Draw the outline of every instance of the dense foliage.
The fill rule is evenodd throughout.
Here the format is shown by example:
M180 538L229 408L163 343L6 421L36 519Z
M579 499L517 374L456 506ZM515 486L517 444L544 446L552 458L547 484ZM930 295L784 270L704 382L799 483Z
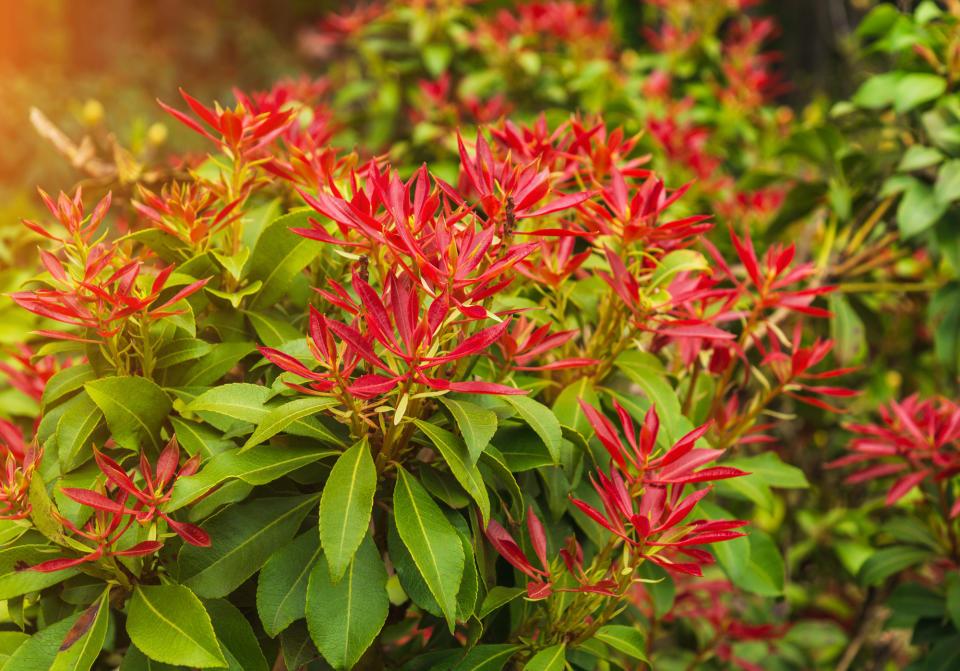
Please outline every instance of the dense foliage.
M44 216L25 218L8 284L7 328L22 341L2 362L0 576L2 669L530 669L675 669L952 668L960 654L958 371L960 367L960 93L960 3L921 2L911 13L881 3L859 25L860 58L874 70L848 101L815 105L801 118L773 101L786 89L768 44L779 28L746 0L678 0L596 7L567 0L492 7L464 1L357 5L300 35L325 75L282 80L266 91L236 91L230 105L183 96L159 105L206 148L159 159L165 128L156 123L139 144L69 137L49 111L33 110L31 122L81 173L84 184L54 197L40 190Z

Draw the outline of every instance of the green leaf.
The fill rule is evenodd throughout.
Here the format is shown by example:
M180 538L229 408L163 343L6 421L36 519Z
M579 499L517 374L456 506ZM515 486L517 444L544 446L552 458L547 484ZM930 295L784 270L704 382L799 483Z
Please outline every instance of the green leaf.
M277 548L286 544L295 534L305 516L317 502L319 495L262 499L229 507L213 516L203 527L211 538L211 547L207 548L185 545L179 553L180 581L205 598L216 598L228 595L261 567Z
M256 332L260 341L266 346L276 348L290 341L299 340L304 337L302 333L288 322L270 317L258 311L242 311Z
M903 75L903 72L895 71L879 74L871 77L864 82L853 95L852 100L858 106L870 109L879 109L892 104L896 95L896 87Z
M450 632L454 630L456 610L456 600L465 561L462 548L456 531L433 500L420 484L402 468L398 468L398 476L393 499L396 525L399 534L445 616Z
M216 432L201 422L186 420L172 415L170 419L179 443L191 456L199 452L205 460L228 449L233 450L237 446L231 441L223 438L221 432Z
M772 597L783 593L785 581L785 572L783 560L777 547L768 534L755 529L751 529L748 536L750 549L749 554L749 562L740 576L734 583L739 587L755 594ZM722 541L721 545L731 541Z
M641 585L651 599L654 609L654 617L658 619L663 617L672 609L676 595L676 585L672 577L665 569L650 561L644 561L639 568L637 576L645 580Z
M205 392L188 404L186 411L196 413L215 413L233 419L255 424L262 422L270 412L265 405L272 392L268 387L245 383L234 383L217 386Z
M939 163L943 160L944 156L940 151L932 147L921 145L912 145L906 150L897 167L898 171L906 172L923 169Z
M81 614L77 613L57 622L35 633L12 653L3 666L1 671L21 671L49 669L58 655L60 647L69 631Z
M960 631L960 575L953 573L949 573L946 577L947 586L946 597L946 611L954 625L954 627Z
M419 472L421 482L430 494L452 508L463 508L469 505L471 500L453 476L448 471L441 471L426 465L422 465Z
M529 660L523 668L523 671L563 671L566 667L566 658L565 656L566 648L565 644L561 643L542 650Z
M49 671L89 671L98 658L105 642L109 621L109 587L76 621L65 637L51 666Z
M945 611L946 605L944 596L935 592L928 588L913 582L899 584L884 602L899 617L925 618L941 618Z
M549 451L554 463L558 463L562 442L562 429L556 415L546 406L526 396L505 395L501 397L503 401L513 406L520 416L537 434Z
M682 413L678 396L672 386L667 382L662 362L655 356L647 352L628 350L616 358L616 365L628 378L639 386L647 397L655 406L663 429L671 443L681 437L677 435L677 424Z
M273 409L262 419L253 433L242 448L241 453L271 438L299 420L309 417L337 404L336 399L317 397L306 397L291 401Z
M158 370L200 358L213 350L213 345L202 340L191 338L177 338L167 343L158 351L155 366Z
M511 588L497 585L493 587L486 595L477 613L478 616L481 620L491 613L526 593L526 589L521 587Z
M183 386L198 386L209 385L220 379L235 366L243 358L256 350L255 344L247 342L225 342L217 344L211 352L197 361L187 369L178 383Z
M591 435L593 430L579 402L581 400L595 407L599 407L600 401L589 377L581 377L563 389L554 402L553 409L554 414L561 424L572 428L582 435L587 436Z
M490 513L490 503L485 484L477 467L471 458L467 449L454 434L433 424L420 420L414 420L417 426L438 449L454 476L461 485L475 500L484 519L489 519Z
M386 588L387 574L379 553L371 538L367 536L362 542L342 579L336 586L330 580L330 569L322 556L310 572L306 601L306 616L310 634L319 651L330 665L338 669L351 669L380 632L388 614L389 604Z
M261 289L249 303L251 310L271 305L283 297L294 277L310 264L320 247L319 243L293 233L290 228L309 228L309 217L316 216L313 210L304 209L278 218L269 224L259 237L252 253L246 275L252 281L258 280L262 281Z
M31 636L19 631L0 631L0 670L12 654L27 641L31 639Z
M909 111L927 102L937 99L946 91L947 83L943 77L928 73L905 73L896 83L892 101L896 112L901 114Z
M160 428L172 408L172 402L166 393L152 381L141 377L130 376L126 377L107 377L85 383L84 388L103 413L114 440L126 448L136 451L140 449L141 442L146 441L158 450L162 447L159 437Z
M96 374L89 363L82 363L70 366L57 372L49 379L44 387L41 400L41 405L44 409L67 394L80 388L85 383L96 378Z
M508 661L522 646L507 644L487 644L474 646L450 671L501 671Z
M130 645L127 649L124 655L123 662L117 671L187 671L187 667L177 666L166 664L153 660L146 656L134 645Z
M946 206L960 198L960 159L953 159L940 167L937 180L934 187L934 197L938 204Z
M934 196L932 188L927 184L917 179L913 179L901 200L897 212L897 221L900 232L905 239L918 234L930 228L941 218L946 211L947 206L938 202Z
M862 587L880 583L888 577L902 570L927 560L935 556L929 550L910 546L894 546L877 551L863 563L858 574L858 579Z
M325 557L329 565L331 582L335 585L340 581L368 530L377 483L377 474L368 443L365 438L347 450L338 458L331 471L323 490L319 510L319 534Z
M235 605L224 599L207 600L205 606L213 624L215 633L231 671L268 671L268 665L251 624Z
M138 585L129 603L126 628L132 642L147 656L157 661L169 664L180 664L202 668L227 666L227 662L222 653L209 616L202 603L186 586L172 585Z
M321 555L319 536L310 529L273 554L268 560L259 574L256 600L259 615L268 636L274 637L294 621L304 617L308 580L311 569Z
M195 475L176 479L170 499L165 509L168 512L178 509L204 495L225 481L236 478L253 485L265 484L301 467L337 453L338 452L323 449L307 450L297 447L267 445L243 454L232 451L221 452L208 461Z
M99 407L86 392L81 392L68 402L68 406L57 424L57 441L60 466L63 473L69 472L93 456L92 450L89 449L93 441L94 434L104 417Z
M295 622L280 634L281 651L287 669L299 669L319 657L319 653L311 638L305 621L301 622Z
M708 267L705 258L698 252L688 249L681 249L670 252L660 260L649 281L649 286L653 288L662 285L668 285L678 273L682 272L704 270Z
M741 457L724 461L723 465L741 469L757 477L770 487L781 488L802 489L810 486L802 470L794 466L783 463L774 452L765 452L759 455L748 457Z
M496 432L497 428L497 416L493 411L473 403L451 398L447 396L441 396L437 399L449 410L455 421L468 450L472 462L476 463L481 453Z
M645 637L642 631L634 627L622 625L608 625L600 628L595 635L598 640L629 656L647 662Z
M524 504L521 491L514 475L506 465L503 455L492 446L489 446L481 455L478 466L484 475L485 481L498 481L508 493L510 498L510 513L516 519L522 519L524 512Z
M48 560L59 558L63 556L62 548L50 545L18 545L0 550L0 600L12 598L30 592L38 591L63 581L77 573L77 568L70 568L48 573L44 572L23 570L23 566L32 566Z
M960 666L960 635L956 634L937 641L923 659L922 671L953 671Z

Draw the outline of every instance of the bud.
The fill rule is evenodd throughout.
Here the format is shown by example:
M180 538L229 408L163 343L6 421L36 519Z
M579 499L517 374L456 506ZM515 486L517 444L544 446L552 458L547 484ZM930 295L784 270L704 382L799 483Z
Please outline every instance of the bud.
M101 102L95 99L88 99L84 104L81 111L81 118L83 123L88 126L96 126L103 122L105 114L105 110Z
M156 147L163 145L167 139L168 133L167 127L163 123L156 122L149 127L146 135L148 144L151 146Z

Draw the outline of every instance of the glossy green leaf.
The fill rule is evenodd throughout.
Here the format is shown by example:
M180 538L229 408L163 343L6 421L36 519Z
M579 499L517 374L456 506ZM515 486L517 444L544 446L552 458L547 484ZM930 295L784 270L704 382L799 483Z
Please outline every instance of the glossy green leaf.
M94 435L104 418L101 409L86 392L81 392L68 402L68 406L57 424L57 440L59 461L62 473L68 472L93 456L91 445Z
M231 479L239 479L252 485L260 485L265 484L301 467L338 453L332 450L322 449L307 450L296 447L268 445L243 453L228 451L219 453L209 460L195 475L177 479L172 490L171 498L165 509L168 512L178 509L205 495L219 485Z
M524 587L511 588L497 585L493 587L486 595L477 613L481 619L519 597L527 593Z
M773 452L765 452L758 455L747 457L740 457L724 461L723 465L738 468L758 477L762 482L771 487L797 489L808 488L810 485L801 469L785 463Z
M42 407L47 407L67 394L80 388L87 382L96 378L96 374L89 363L79 363L60 370L51 376L44 387L41 400Z
M581 377L563 389L557 397L553 406L554 414L561 424L572 428L582 435L587 436L591 435L593 430L579 401L581 400L595 407L599 407L600 401L589 377Z
M316 215L313 210L304 209L277 218L266 227L259 237L251 255L246 275L250 281L262 281L261 289L248 304L251 309L262 308L273 304L284 295L295 276L308 266L315 256L321 243L300 236L290 230L292 228L309 228L309 218Z
M653 288L662 285L667 286L678 273L703 270L707 268L706 259L700 253L690 249L680 249L668 253L659 261L649 281L649 286Z
M288 322L268 316L259 311L242 311L256 332L260 342L269 347L278 347L290 341L304 338L302 333Z
M646 645L644 633L638 628L629 626L608 624L600 628L595 635L596 639L633 658L646 661Z
M165 344L157 353L155 368L161 369L200 358L213 350L213 345L202 340L191 338L177 338Z
M186 450L191 456L199 452L204 460L208 459L221 452L236 449L235 444L231 441L223 438L221 433L200 422L187 420L174 416L170 419L180 446Z
M178 666L163 663L151 659L142 653L136 646L131 644L127 649L124 655L123 663L119 667L118 671L188 671L188 667Z
M21 569L25 566L31 566L50 560L63 557L65 553L62 548L50 545L21 544L0 550L0 599L7 599L27 593L40 590L63 581L77 573L77 568L68 568L53 572L26 571Z
M270 412L265 405L272 391L267 387L253 384L241 383L235 383L217 386L202 394L187 405L187 411L195 413L215 413L232 419L255 424L262 422Z
M317 659L320 655L310 636L306 621L300 621L292 624L280 634L281 652L287 669L299 669L312 660Z
M379 553L371 538L367 536L361 544L342 579L335 586L330 580L330 570L323 556L317 561L310 573L306 602L306 617L311 637L320 652L330 665L337 669L351 669L379 633L387 617L389 603L386 590L387 574Z
M772 597L783 593L785 582L785 570L783 560L777 547L769 535L757 529L749 529L747 538L749 539L749 562L734 583L739 587L755 594Z
M471 402L441 396L437 399L449 410L455 421L469 453L472 462L476 463L481 453L497 430L497 416L493 411Z
M456 665L452 667L451 671L501 671L509 660L522 646L507 644L485 644L476 646L469 651Z
M311 569L321 555L319 537L313 529L302 534L285 546L276 551L268 560L259 574L257 593L257 609L265 631L270 637L274 637L291 623L305 615L305 605L308 581Z
M199 595L208 598L218 598L229 594L262 567L275 550L290 542L303 520L317 502L319 495L261 499L229 507L213 516L202 526L211 537L211 547L205 548L185 545L179 553L180 580Z
M554 462L558 464L562 440L562 429L556 416L550 408L526 396L518 396L506 395L501 397L503 401L511 405L525 422L534 430L547 448Z
M103 413L114 440L128 449L139 450L141 443L145 442L158 450L162 447L159 435L160 428L172 408L172 403L168 395L152 381L141 377L130 376L128 377L107 377L85 383L84 388Z
M563 671L566 666L566 645L561 643L542 650L532 657L523 667L523 671Z
M0 671L21 671L49 669L58 655L61 646L68 632L81 615L77 613L44 628L32 635L30 639L21 644L8 658Z
M653 355L647 352L630 350L618 356L615 363L619 370L640 387L649 400L655 405L660 419L661 429L665 431L669 440L673 441L678 440L677 427L681 414L680 402L676 392L666 379L662 362Z
M185 386L211 384L220 379L235 366L241 359L257 350L253 343L232 341L218 343L211 352L192 364L183 375L178 384Z
M137 587L129 603L126 628L132 642L147 656L157 661L169 664L180 664L202 668L222 667L227 665L213 628L210 617L200 600L186 586L172 585L141 585Z
M319 512L319 534L325 557L331 573L330 577L333 584L337 584L343 576L363 538L367 535L377 483L377 473L367 440L361 440L344 452L337 460L323 489Z
M250 623L237 607L223 599L212 599L206 601L204 605L210 617L223 654L227 661L230 671L268 671L269 668L253 628Z
M456 599L463 571L464 557L457 532L443 514L441 510L419 483L402 468L398 468L398 476L393 499L396 525L400 536L445 616L449 629L453 632L456 610Z
M279 433L298 421L318 413L337 404L335 399L316 397L308 397L294 400L272 409L260 422L253 433L244 445L240 452L245 451L265 441Z
M471 459L469 452L457 436L433 424L420 420L415 420L416 425L440 452L451 472L460 484L475 500L484 519L489 519L490 511L490 503L485 484L477 467Z
M68 632L60 646L58 653L50 667L50 671L89 671L99 656L105 642L109 621L109 587L104 594L82 613Z

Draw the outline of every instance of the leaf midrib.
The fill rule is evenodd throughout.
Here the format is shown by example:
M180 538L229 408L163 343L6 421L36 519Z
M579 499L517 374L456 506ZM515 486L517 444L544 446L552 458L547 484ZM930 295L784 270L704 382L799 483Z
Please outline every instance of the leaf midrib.
M209 650L185 631L179 627L165 616L151 604L143 590L138 590L140 594L142 602L162 620L175 630L182 634L199 648L210 654Z

